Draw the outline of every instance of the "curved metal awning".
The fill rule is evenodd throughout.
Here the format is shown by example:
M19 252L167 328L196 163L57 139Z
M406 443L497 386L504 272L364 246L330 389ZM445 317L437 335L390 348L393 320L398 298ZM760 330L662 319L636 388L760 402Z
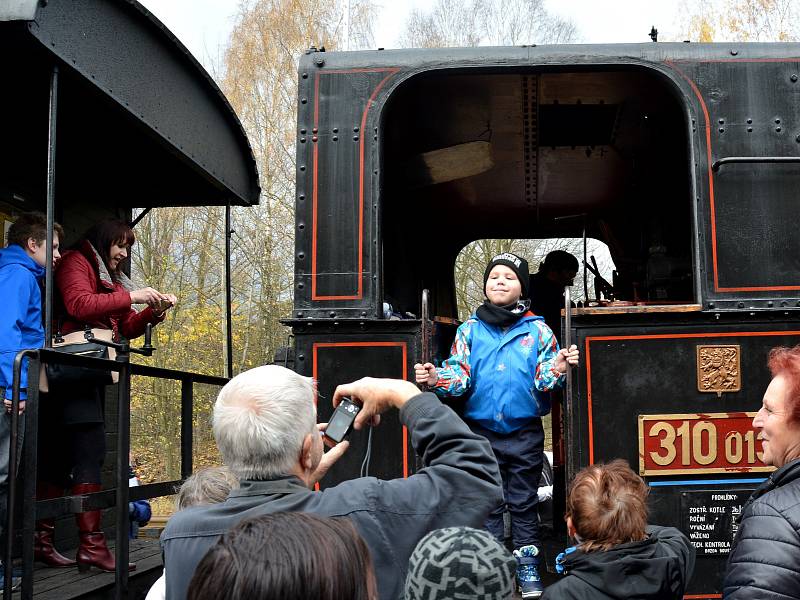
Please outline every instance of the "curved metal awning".
M62 202L77 195L86 200L121 207L143 207L209 205L250 205L258 203L260 189L254 156L241 123L217 85L176 37L136 0L8 0L0 5L0 53L5 91L0 100L0 117L6 124L6 148L0 151L5 161L0 170L0 192L32 198L34 204L44 197L48 87L52 65L59 65L56 197Z

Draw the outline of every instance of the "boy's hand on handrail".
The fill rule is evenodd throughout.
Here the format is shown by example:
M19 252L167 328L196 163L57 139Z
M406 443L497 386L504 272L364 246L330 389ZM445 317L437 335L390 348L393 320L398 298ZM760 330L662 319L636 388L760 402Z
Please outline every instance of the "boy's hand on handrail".
M568 349L560 349L556 358L555 365L555 369L561 373L566 373L568 366L576 366L579 364L580 352L576 345L572 344Z
M435 366L431 363L427 362L423 364L418 363L414 365L416 383L421 384L425 384L431 386L435 385L438 380L438 375Z

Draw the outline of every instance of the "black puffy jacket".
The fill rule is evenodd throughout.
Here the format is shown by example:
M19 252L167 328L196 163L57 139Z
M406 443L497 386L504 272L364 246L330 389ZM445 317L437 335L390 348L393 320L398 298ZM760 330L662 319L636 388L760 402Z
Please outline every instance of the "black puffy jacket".
M693 572L695 560L695 550L688 538L678 530L670 527L648 526L648 538L644 541L621 544L606 551L585 552L578 550L566 555L563 563L565 577L545 590L541 600L676 600L682 599L685 588Z
M729 559L724 585L724 599L739 600L756 598L765 600L776 599L785 600L800 599L800 458L785 465L776 471L755 491L743 509L739 527Z

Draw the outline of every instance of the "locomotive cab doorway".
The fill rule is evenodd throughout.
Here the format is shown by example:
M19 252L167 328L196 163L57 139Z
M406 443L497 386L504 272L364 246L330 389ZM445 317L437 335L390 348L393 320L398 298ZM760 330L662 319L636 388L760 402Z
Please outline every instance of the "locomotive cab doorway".
M595 278L590 273L584 295L572 297L580 307L602 320L603 312L630 306L651 312L681 306L700 311L695 261L696 252L687 109L672 84L652 70L621 68L546 69L524 72L474 70L420 75L403 84L388 100L382 119L380 230L383 297L395 313L420 315L422 291L430 289L429 312L435 323L424 345L435 360L447 357L458 322L456 262L461 250L477 240L549 240L548 246L575 248L574 238L590 238L606 245L615 271L604 294L596 294ZM553 422L557 494L566 487L560 416L555 412ZM486 263L470 265L479 280ZM585 256L578 250L582 280ZM535 272L536 257L526 256ZM572 237L572 244L557 242Z
M427 73L411 79L392 94L383 113L381 222L383 296L398 312L420 314L421 290L431 289L431 315L453 318L458 317L454 271L456 257L468 243L482 239L594 238L607 245L616 269L613 298L617 301L654 304L690 304L697 300L694 264L694 231L686 109L667 80L646 69L621 68L612 70L551 70L526 73L488 72Z

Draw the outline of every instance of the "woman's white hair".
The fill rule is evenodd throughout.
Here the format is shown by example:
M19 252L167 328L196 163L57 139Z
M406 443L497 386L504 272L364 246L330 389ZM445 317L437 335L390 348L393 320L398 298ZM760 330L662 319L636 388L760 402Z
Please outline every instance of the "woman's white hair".
M310 433L316 434L315 386L313 380L280 366L270 365L255 368L235 376L220 391L213 411L213 432L224 463L241 479L263 479L290 473L298 462L305 436Z

